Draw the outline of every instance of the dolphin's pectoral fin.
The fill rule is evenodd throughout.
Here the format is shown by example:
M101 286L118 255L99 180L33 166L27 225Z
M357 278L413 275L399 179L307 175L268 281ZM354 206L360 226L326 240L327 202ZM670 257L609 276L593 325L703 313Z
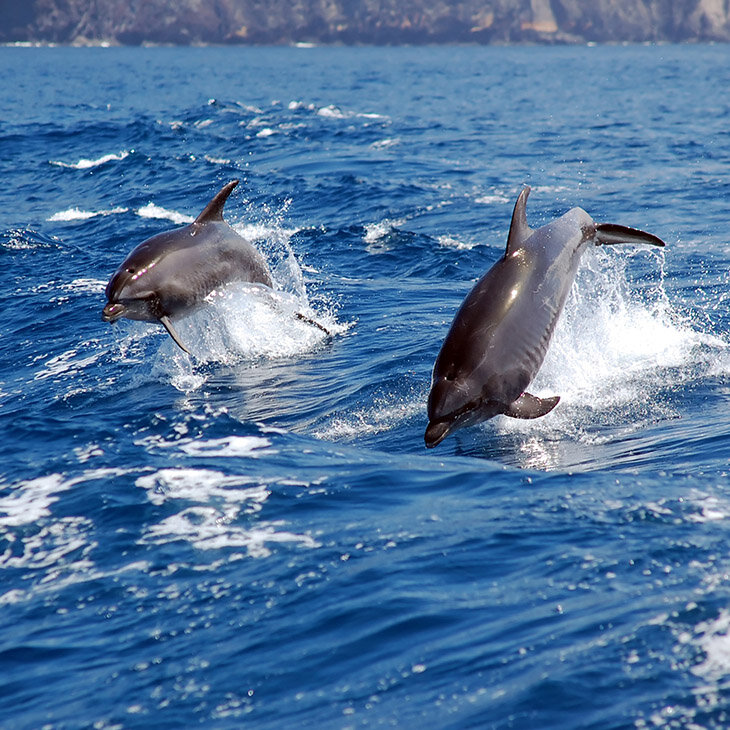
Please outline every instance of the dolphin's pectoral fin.
M159 319L171 337L178 346L185 352L190 355L190 351L184 345L173 327L169 317L163 314Z
M541 417L547 414L556 406L560 399L559 395L546 398L540 398L525 392L508 406L503 414L514 418L525 419L533 419Z
M319 329L323 332L328 336L332 336L332 333L325 327L321 324L315 320L307 316L300 312L295 312L296 318L314 327Z

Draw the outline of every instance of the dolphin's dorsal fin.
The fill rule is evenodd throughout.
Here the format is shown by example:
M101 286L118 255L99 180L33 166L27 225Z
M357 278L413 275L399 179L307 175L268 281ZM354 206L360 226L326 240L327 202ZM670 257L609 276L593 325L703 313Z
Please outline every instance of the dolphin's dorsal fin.
M209 222L218 222L223 221L223 208L227 199L233 190L238 184L240 180L233 180L224 186L212 199L195 220L195 224L201 224Z
M525 186L518 197L514 208L507 244L505 256L508 256L516 252L530 235L532 231L527 222L526 213L526 203L530 190L530 186Z

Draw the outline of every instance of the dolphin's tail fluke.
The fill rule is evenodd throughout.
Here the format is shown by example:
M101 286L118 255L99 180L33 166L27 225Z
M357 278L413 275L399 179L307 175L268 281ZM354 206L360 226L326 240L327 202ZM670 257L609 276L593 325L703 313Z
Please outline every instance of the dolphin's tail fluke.
M332 332L323 325L315 320L307 316L300 312L295 312L295 317L300 320L314 327L319 329L327 335L332 337Z
M654 235L637 229L616 224L604 223L596 224L596 245L609 245L625 243L647 244L657 246L664 247L665 243L661 239Z

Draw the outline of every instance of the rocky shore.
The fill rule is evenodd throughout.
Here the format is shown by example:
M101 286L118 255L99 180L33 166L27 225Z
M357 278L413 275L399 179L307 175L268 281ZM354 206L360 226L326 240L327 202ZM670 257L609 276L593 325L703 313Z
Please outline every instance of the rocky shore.
M381 44L466 43L496 44L527 43L647 42L730 42L730 5L724 0L457 0L291 0L117 0L5 0L0 3L0 42L139 45L144 44Z

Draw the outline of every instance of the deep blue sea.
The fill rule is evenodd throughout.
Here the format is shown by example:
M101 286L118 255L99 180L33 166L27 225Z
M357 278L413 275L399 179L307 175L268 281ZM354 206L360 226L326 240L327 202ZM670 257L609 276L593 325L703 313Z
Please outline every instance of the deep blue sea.
M727 728L730 721L730 51L726 46L609 47L245 48L0 48L0 682L0 726L5 730L228 728L584 729ZM423 442L431 367L457 308L475 281L503 253L515 198L525 184L532 186L527 217L535 228L579 204L597 220L638 227L664 238L667 248L620 246L588 250L533 392L562 398L550 415L528 423L502 417L455 433L432 451ZM178 327L193 356L181 352L158 324L101 321L105 283L129 251L145 238L191 221L224 183L242 180L226 205L226 219L268 257L279 292L331 328L330 338L240 286L226 289Z

